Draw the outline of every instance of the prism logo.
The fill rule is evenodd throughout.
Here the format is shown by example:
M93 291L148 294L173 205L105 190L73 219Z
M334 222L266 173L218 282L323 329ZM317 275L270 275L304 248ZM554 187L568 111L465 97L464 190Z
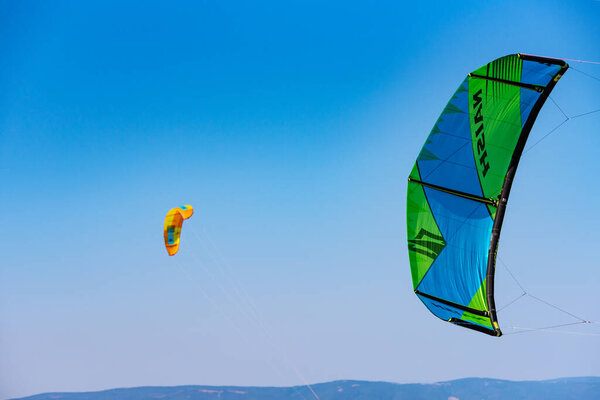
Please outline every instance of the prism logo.
M487 160L487 152L485 148L485 139L482 109L482 99L481 97L482 91L481 89L472 96L473 104L473 119L475 130L475 134L477 154L478 162L479 162L483 177L485 177L490 168L490 164Z

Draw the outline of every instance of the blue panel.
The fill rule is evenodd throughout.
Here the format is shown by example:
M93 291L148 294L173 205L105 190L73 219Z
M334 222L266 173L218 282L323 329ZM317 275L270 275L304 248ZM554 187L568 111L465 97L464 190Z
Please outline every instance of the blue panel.
M548 65L537 62L524 60L522 66L521 82L531 84L547 86L561 67L557 65ZM521 89L521 116L522 124L525 124L533 106L540 96L540 93L527 89Z
M538 99L541 93L532 90L521 88L520 92L521 104L521 121L523 126L524 126L529 115L535 103Z
M419 291L459 304L467 306L484 281L487 270L487 259L493 221L485 204L470 200L429 188L424 188L431 210L446 244L417 288Z
M483 196L474 160L468 109L468 77L459 87L439 118L428 138L417 161L422 181L429 183L479 196Z
M552 64L552 65L543 64L535 61L531 61L523 60L521 78L521 82L531 84L545 86L549 83L560 69L561 67L557 65Z
M463 313L462 311L455 308L417 294L419 298L433 314L442 319L447 321L451 318L455 318L460 319Z

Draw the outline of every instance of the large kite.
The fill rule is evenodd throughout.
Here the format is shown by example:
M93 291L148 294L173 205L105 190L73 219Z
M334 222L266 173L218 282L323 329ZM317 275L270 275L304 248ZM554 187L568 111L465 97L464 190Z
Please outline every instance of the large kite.
M455 324L495 336L502 335L497 319L494 297L494 272L499 237L513 179L528 136L540 110L556 83L569 67L563 60L522 54L516 54L499 58L470 73L460 85L442 112L430 133L409 176L407 200L407 231L409 255L414 291L427 308L437 317Z

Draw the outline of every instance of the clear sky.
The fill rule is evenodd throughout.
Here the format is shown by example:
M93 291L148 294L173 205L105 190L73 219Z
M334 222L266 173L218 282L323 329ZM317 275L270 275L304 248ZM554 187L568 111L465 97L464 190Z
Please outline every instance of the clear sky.
M344 379L427 382L475 376L520 380L600 374L599 326L565 327L558 333L517 333L497 339L442 322L429 313L412 292L405 233L407 176L436 118L466 73L500 56L518 52L600 62L600 1L569 1L338 2L306 1L240 2L0 1L0 203L4 212L0 241L0 398L50 391L84 391L126 386L195 384L290 385ZM589 320L600 320L600 271L598 262L600 113L570 120L524 155L514 184L500 244L500 257L530 293ZM551 97L568 116L600 109L600 77L600 65L570 62L572 66ZM564 314L526 297L498 314L505 333L523 332L512 327L537 327L574 321ZM192 203L196 213L185 225L178 256L168 257L163 246L162 223L168 208ZM549 100L530 136L532 145L565 118L557 106ZM502 265L497 266L497 305L506 304L521 293Z

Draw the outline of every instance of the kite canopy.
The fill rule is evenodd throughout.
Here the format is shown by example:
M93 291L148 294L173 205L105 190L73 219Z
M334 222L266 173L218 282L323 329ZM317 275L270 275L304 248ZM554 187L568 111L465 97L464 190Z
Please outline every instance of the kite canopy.
M176 254L179 248L180 238L183 221L191 217L193 213L193 208L189 205L178 207L169 210L165 218L164 227L164 239L166 248L169 255L172 256Z
M496 254L501 227L513 178L530 131L541 108L556 83L569 67L563 60L520 54L499 58L470 73L460 85L442 112L430 133L409 176L407 200L407 231L409 255L414 291L427 308L437 317L461 326L496 336L502 335L497 320L494 298L494 275Z

